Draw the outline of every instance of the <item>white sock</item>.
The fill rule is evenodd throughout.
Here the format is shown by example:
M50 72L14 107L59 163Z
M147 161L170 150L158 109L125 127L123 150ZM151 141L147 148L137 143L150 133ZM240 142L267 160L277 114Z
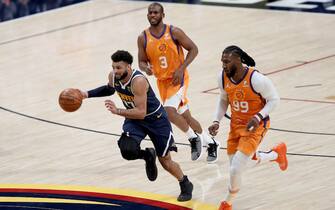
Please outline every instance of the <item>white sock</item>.
M232 200L236 197L237 193L238 192L234 193L228 192L228 194L226 196L225 201L230 205L232 205Z
M214 140L209 136L207 132L204 131L200 134L202 137L204 145L208 146L208 144L213 144L214 142Z
M272 151L266 152L258 152L257 150L256 154L257 160L256 159L257 163L258 164L271 161L274 160L276 160L278 158L278 154L274 151L270 150Z
M278 153L274 151L270 150L272 151L270 151L266 153L259 153L260 158L262 162L266 161L270 161L275 160L278 158Z
M195 133L191 127L190 126L187 132L185 132L188 138L189 139L197 137L196 133Z

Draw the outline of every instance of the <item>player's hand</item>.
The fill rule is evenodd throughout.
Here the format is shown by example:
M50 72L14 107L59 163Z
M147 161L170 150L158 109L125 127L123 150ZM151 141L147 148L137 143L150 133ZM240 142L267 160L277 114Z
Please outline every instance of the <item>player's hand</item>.
M82 99L88 98L88 92L87 91L83 91L79 89L78 89L80 92L82 96Z
M210 126L209 126L208 130L210 134L210 135L215 136L217 135L219 128L219 123L215 122Z
M178 69L174 72L172 80L172 84L175 86L181 84L184 74L184 70L179 68L180 69Z
M247 130L253 132L259 127L259 123L260 123L256 117L252 117L249 121L247 125Z
M151 76L153 74L152 70L152 66L150 64L145 68L144 72L145 71L147 75Z
M118 110L114 102L110 100L105 100L105 105L108 110L114 114L118 114L117 113Z

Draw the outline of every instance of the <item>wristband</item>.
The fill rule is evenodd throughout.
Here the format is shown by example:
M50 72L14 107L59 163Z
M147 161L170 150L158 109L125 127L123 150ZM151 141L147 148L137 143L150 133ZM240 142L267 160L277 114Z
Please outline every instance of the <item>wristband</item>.
M254 117L260 122L263 118L263 116L259 113L257 113Z

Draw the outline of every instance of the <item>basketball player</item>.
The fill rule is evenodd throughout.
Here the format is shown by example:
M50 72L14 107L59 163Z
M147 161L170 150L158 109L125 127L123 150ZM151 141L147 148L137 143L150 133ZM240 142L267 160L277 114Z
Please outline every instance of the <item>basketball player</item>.
M286 170L288 165L286 154L287 149L285 143L280 143L267 153L260 153L256 151L270 125L269 114L279 103L280 99L276 90L270 79L260 73L254 68L255 62L250 56L237 46L229 46L224 50L221 58L223 70L219 76L220 97L215 115L215 119L209 129L210 134L215 136L218 132L220 121L226 112L229 104L231 108L231 116L230 131L227 143L227 151L230 161L230 180L229 191L224 201L221 203L220 210L232 210L232 201L240 189L241 185L241 177L246 168L248 162L253 156L254 164L256 165L262 162L271 161L276 161L282 171Z
M147 17L150 24L150 27L143 31L138 38L138 56L140 69L148 75L154 75L157 79L157 84L164 107L168 114L168 119L186 134L191 144L191 160L197 160L201 157L203 143L208 146L208 155L207 160L210 164L217 160L217 151L220 145L204 131L198 121L192 117L189 108L188 100L186 94L189 83L189 75L186 67L191 63L198 53L197 47L191 39L179 28L163 23L163 19L165 15L163 6L158 3L149 4ZM184 58L183 48L188 51L186 58Z
M170 151L176 150L172 133L172 129L166 113L160 102L156 97L146 78L140 71L131 69L133 58L129 52L120 50L111 55L113 71L109 75L109 80L108 84L89 91L82 91L83 97L87 98L108 96L113 95L116 91L123 103L126 109L118 108L112 100L105 100L105 107L113 114L125 117L123 128L123 132L118 142L122 157L127 160L144 159L146 163L146 172L149 180L153 181L157 178L156 153L163 168L179 180L181 191L177 201L189 201L192 197L193 185L183 173L179 165L171 159ZM140 148L140 142L148 135L153 142L154 148L147 148L144 150Z

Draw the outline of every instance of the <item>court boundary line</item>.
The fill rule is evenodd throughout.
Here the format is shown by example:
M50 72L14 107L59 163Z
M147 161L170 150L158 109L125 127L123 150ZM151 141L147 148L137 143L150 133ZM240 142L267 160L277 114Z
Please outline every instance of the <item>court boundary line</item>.
M115 136L120 137L121 135L108 132L101 131L74 126L62 123L54 122L55 121L46 120L41 118L35 117L25 114L8 109L1 106L0 105L0 109L1 109L10 113L25 117L31 119L48 123L61 126L75 129L80 130L96 133L107 135ZM301 156L310 157L314 157L331 158L335 158L335 155L329 155L313 154L295 153L291 153L287 152L287 155ZM185 143L180 143L176 142L177 145L189 146L189 144ZM225 150L228 148L222 147L220 147L221 150ZM143 140L150 141L152 140L146 138ZM277 131L282 131L284 130L277 129ZM331 135L335 135L335 134L329 134ZM262 152L264 151L260 151L258 152Z

